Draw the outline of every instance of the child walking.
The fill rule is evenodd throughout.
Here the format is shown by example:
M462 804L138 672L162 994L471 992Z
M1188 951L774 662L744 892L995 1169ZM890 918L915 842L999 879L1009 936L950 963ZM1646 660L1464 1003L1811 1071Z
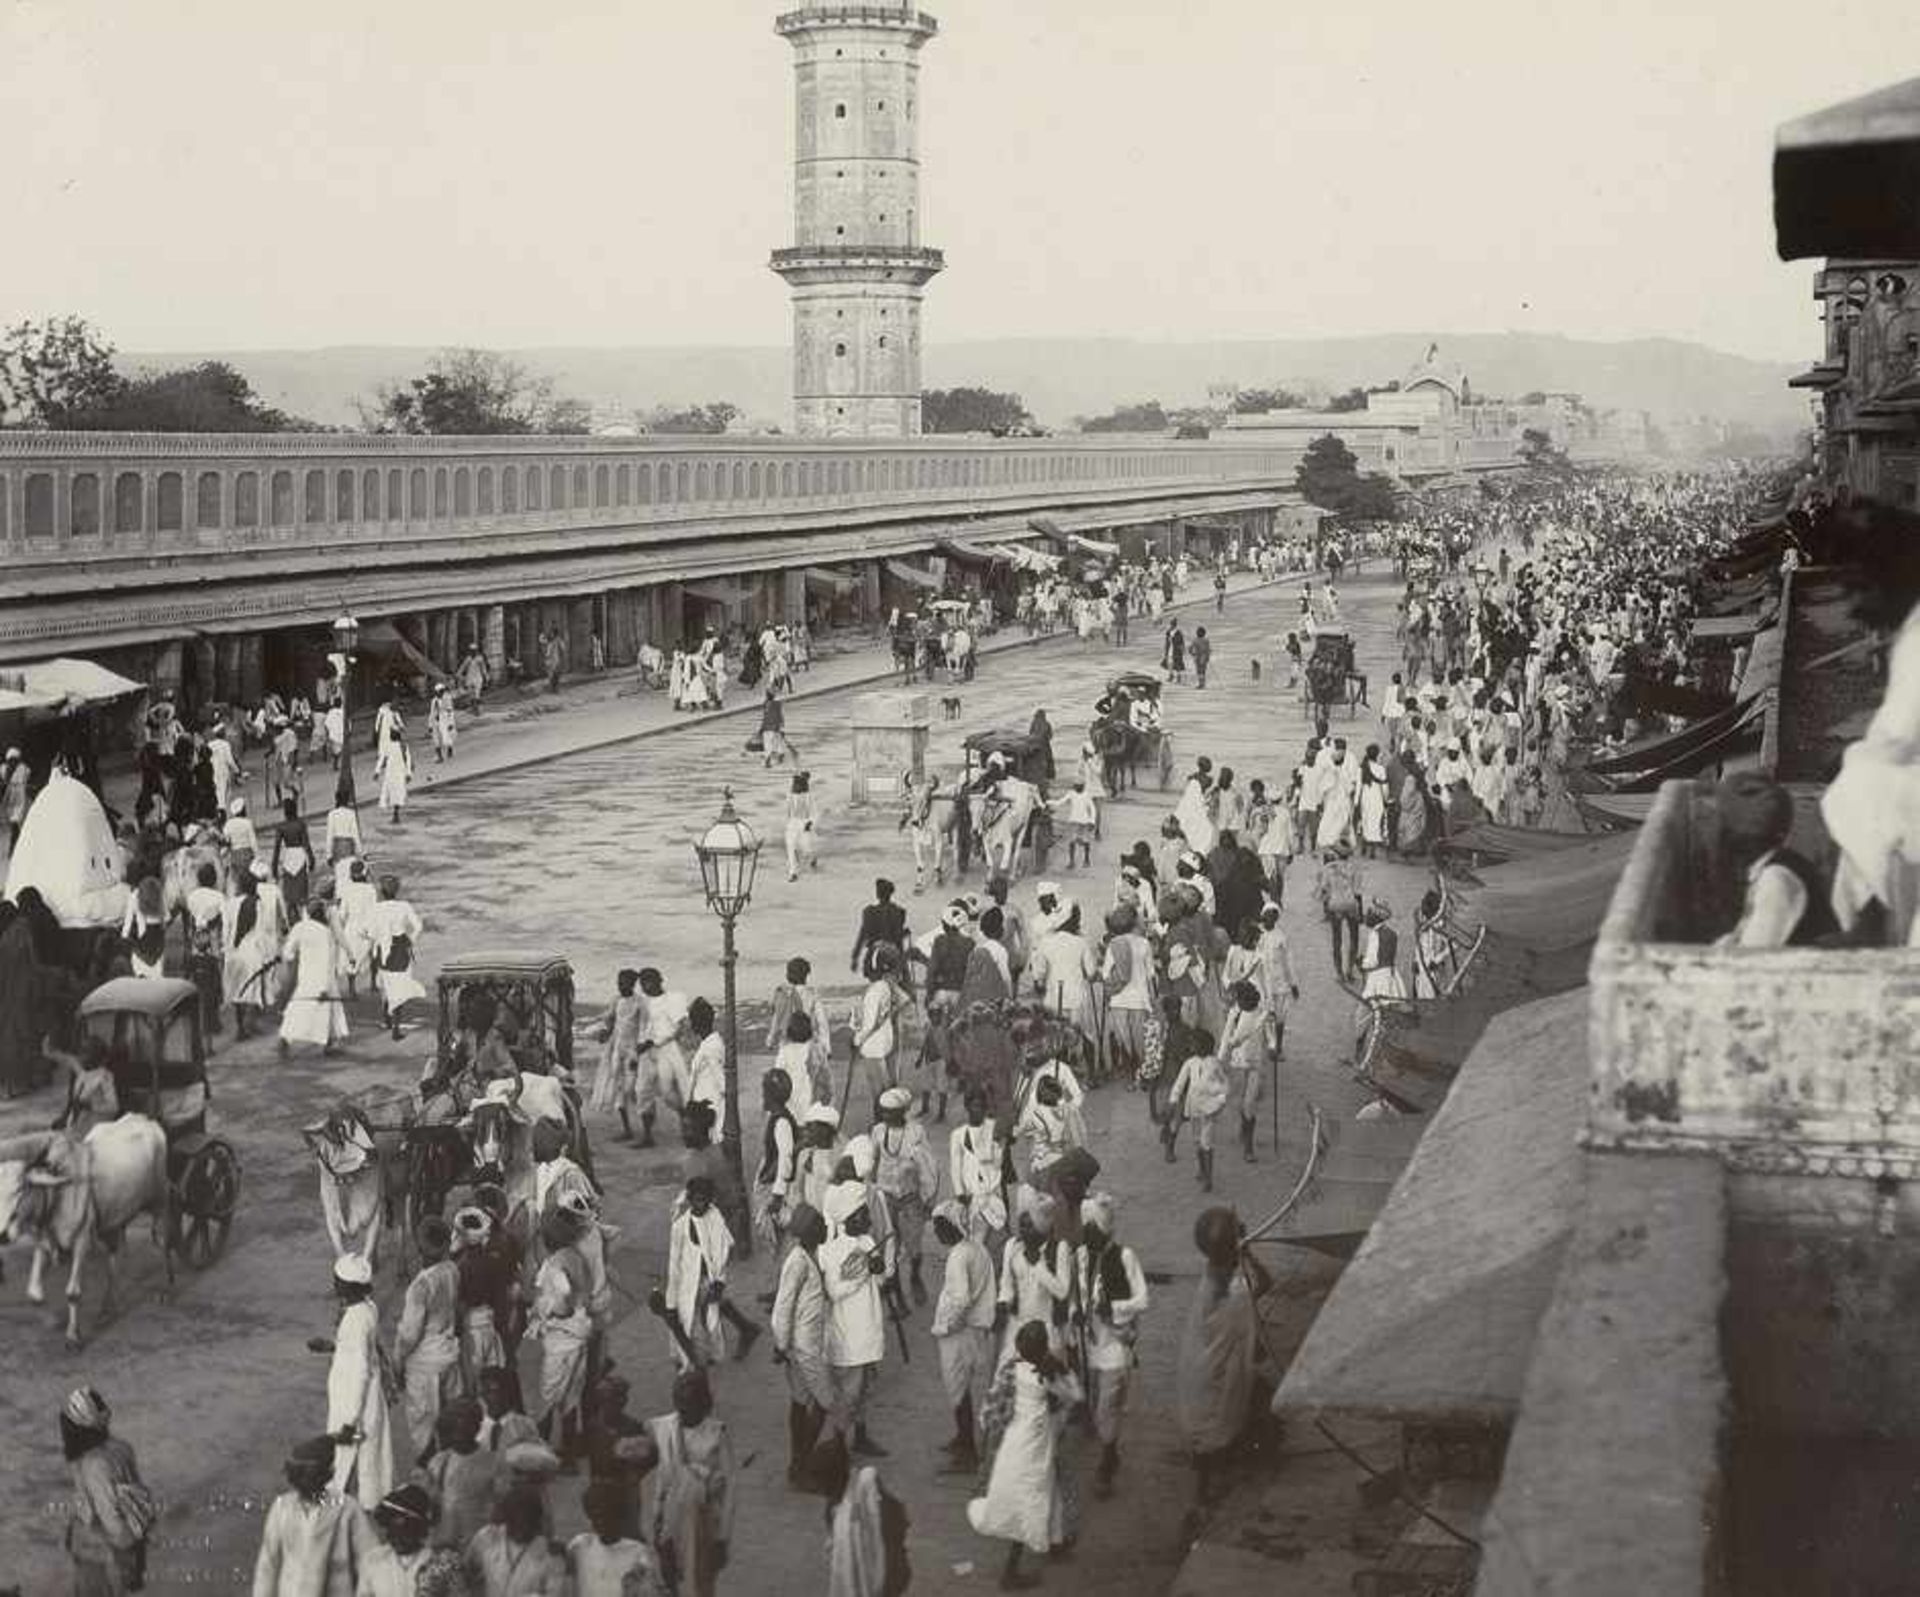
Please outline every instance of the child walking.
M1076 779L1069 791L1051 803L1050 808L1061 812L1067 855L1067 869L1073 869L1077 852L1081 861L1091 868L1091 844L1097 832L1098 816L1097 800L1088 791L1084 779Z
M1215 1054L1215 1038L1204 1028L1194 1028L1190 1038L1195 1051L1181 1066L1169 1095L1164 1136L1170 1154L1182 1120L1194 1124L1197 1167L1201 1191L1212 1192L1215 1124L1230 1098L1231 1084L1227 1070Z

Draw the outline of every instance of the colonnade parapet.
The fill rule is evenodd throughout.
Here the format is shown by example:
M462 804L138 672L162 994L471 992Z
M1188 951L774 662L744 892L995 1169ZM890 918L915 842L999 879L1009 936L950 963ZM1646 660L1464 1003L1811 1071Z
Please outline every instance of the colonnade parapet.
M679 528L701 535L763 529L769 520L825 513L913 515L952 505L961 513L1098 502L1102 496L1289 487L1303 447L1292 442L1176 441L1157 436L1038 439L786 440L775 438L420 437L334 434L205 435L0 432L0 552L11 570L122 557L145 559L232 553L256 562L276 549L322 550L367 541L469 539L609 526Z

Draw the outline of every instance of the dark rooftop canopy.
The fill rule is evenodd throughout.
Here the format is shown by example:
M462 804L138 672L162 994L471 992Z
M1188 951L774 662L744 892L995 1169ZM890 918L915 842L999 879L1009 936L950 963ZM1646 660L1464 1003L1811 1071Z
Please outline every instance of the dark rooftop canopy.
M1920 81L1918 77L1785 123L1777 133L1773 172L1777 252L1783 260L1817 257L1920 259Z

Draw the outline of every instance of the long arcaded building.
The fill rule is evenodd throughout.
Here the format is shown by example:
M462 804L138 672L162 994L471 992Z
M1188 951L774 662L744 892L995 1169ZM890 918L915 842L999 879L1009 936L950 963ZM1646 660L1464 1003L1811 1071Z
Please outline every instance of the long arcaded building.
M531 661L538 631L557 628L580 660L597 632L612 663L630 662L643 642L669 647L709 625L775 619L851 620L924 599L956 561L987 571L1010 543L1124 535L1172 549L1269 526L1290 507L1298 444L1146 438L835 440L31 433L0 433L0 665L82 652L187 699L242 698L311 678L333 617L349 610L364 622L369 669L393 651L449 669L472 645L497 668L516 657Z

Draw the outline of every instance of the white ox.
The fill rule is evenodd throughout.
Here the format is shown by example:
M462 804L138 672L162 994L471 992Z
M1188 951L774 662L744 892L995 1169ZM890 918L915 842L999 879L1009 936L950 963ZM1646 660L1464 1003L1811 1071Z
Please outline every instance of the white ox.
M80 1346L79 1312L83 1269L90 1249L97 1242L107 1257L107 1282L102 1314L112 1315L115 1291L115 1255L128 1224L144 1213L152 1218L154 1240L165 1255L169 1291L175 1282L171 1243L166 1233L168 1200L167 1143L163 1127L145 1116L129 1115L96 1125L81 1140L55 1130L0 1141L0 1245L17 1239L31 1242L34 1251L28 1286L29 1302L44 1303L44 1268L50 1254L71 1260L66 1291L68 1347Z
M1000 779L993 787L972 796L972 821L990 873L1002 873L1013 879L1019 876L1020 849L1039 803L1037 787L1018 778L1007 776Z

